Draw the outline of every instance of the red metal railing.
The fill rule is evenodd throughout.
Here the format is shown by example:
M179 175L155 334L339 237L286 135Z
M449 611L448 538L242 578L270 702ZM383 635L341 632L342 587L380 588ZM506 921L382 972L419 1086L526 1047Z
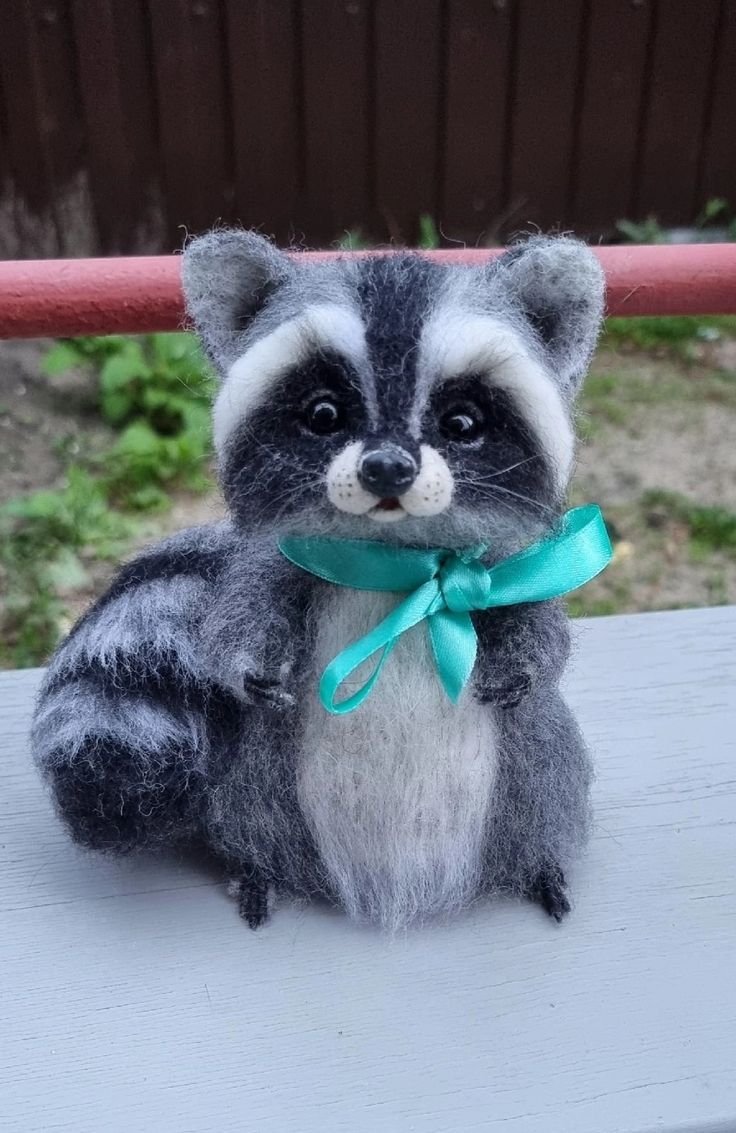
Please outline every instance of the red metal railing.
M53 336L60 337L112 333L137 333L174 330L184 325L179 256L72 260L16 261L0 262L0 338ZM703 245L603 247L595 250L607 275L608 314L612 316L645 315L736 314L736 244ZM499 254L499 250L475 250L466 249L424 253L439 261L478 264ZM306 259L326 259L338 254L331 252L299 252L294 255Z

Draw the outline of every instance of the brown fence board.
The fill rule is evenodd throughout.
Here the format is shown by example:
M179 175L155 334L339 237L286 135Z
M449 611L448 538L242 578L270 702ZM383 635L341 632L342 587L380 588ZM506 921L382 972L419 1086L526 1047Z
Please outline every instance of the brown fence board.
M214 0L149 0L149 14L153 36L154 60L163 178L168 207L168 238L174 248L181 244L185 229L192 231L204 229L217 220L231 216L232 203L231 144L226 88L225 38L220 5Z
M151 235L156 159L154 104L151 78L146 65L145 14L140 0L100 0L92 7L87 0L73 0L73 13L79 75L86 131L87 157L100 250L105 253L114 253L144 245Z
M146 11L146 0L114 0L116 42L131 144L131 152L138 177L139 206L142 211L135 214L135 230L140 232L142 250L150 244L151 239L160 240L163 233L163 201L161 189L160 142L158 127L155 79L149 64L151 49L151 30ZM150 223L151 236L146 235Z
M440 214L443 231L449 236L462 239L475 239L482 230L494 235L502 216L508 111L512 20L512 10L509 4L489 4L487 0L456 0L449 7L447 19L447 62L445 94L443 178Z
M474 242L530 227L572 227L593 238L613 231L616 220L656 214L664 224L688 224L712 196L724 197L736 209L736 0L352 0L0 0L0 180L0 255L59 255L170 250L181 245L185 229L199 231L220 220L258 227L282 241L328 244L356 225L378 240L416 241L421 213L431 214L446 237Z
M722 0L721 19L717 34L716 58L714 59L712 97L708 127L704 138L702 171L697 190L696 209L702 209L709 199L718 197L727 200L732 210L736 210L736 5L730 0Z
M527 0L519 0L516 71L512 117L512 150L510 162L509 202L515 223L523 228L533 223L545 229L568 222L568 202L575 134L575 114L584 0L563 0L542 4Z
M4 103L2 84L2 68L0 65L0 200L3 194L11 191L12 182L11 177L11 170L8 158L8 144L5 132L5 124L2 110Z
M47 205L53 185L47 150L47 136L41 125L43 107L45 100L43 90L39 88L40 76L36 63L35 24L30 0L23 0L2 12L2 33L0 37L0 79L2 83L7 134L7 160L16 186L31 207L40 211Z
M74 229L69 225L67 211L75 194L74 181L82 167L82 131L68 3L57 0L17 0L3 7L0 40L0 63L5 103L8 158L16 185L26 204L33 210L50 216L53 233L49 233L48 251L54 254L78 254L88 249L76 246Z
M596 0L591 4L584 54L584 66L573 195L570 212L577 225L593 236L613 230L616 220L631 217L634 198L639 127L653 0L632 5L631 0Z
M368 0L311 0L303 5L302 37L305 174L304 216L309 217L310 241L332 242L347 230L364 224L371 210L370 155L371 94L369 85L370 7Z
M707 120L710 72L720 0L660 0L657 10L656 32L650 65L652 78L649 89L649 103L644 117L640 179L635 200L635 214L640 217L654 213L662 223L673 223L694 219L702 135Z
M376 208L383 228L391 236L411 243L417 238L419 216L423 213L437 216L438 198L437 189L440 97L441 33L441 0L425 0L421 3L405 4L389 0L375 0L375 117Z
M226 0L228 50L236 193L234 211L236 218L249 225L259 227L284 242L291 238L302 192L301 105L301 84L299 34L299 7L293 0Z

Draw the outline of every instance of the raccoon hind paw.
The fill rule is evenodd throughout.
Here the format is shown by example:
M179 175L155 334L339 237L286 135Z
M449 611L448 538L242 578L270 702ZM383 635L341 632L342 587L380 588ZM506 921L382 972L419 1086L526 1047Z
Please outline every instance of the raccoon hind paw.
M268 921L271 910L270 905L271 889L265 878L255 870L248 870L238 875L230 878L227 885L227 893L237 901L239 914L252 930L256 930Z
M567 892L567 885L562 869L558 865L554 864L542 869L531 882L526 890L527 897L532 901L540 905L549 916L559 923L570 912L571 907Z

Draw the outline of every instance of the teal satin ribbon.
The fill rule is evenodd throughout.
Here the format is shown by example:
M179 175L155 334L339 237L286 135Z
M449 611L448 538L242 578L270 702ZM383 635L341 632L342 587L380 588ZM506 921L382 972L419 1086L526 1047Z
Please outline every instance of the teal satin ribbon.
M439 677L451 701L456 703L470 676L476 660L477 638L469 611L521 603L545 601L569 593L595 577L609 563L613 552L600 507L593 504L569 510L551 536L488 568L478 561L487 548L485 544L465 551L427 550L356 540L285 537L278 542L281 553L295 565L323 579L342 586L371 591L411 592L373 630L341 651L325 669L320 682L320 699L330 713L343 714L356 709L370 693L400 635L426 618ZM356 693L336 703L335 697L342 683L362 664L380 650L382 655L369 678Z

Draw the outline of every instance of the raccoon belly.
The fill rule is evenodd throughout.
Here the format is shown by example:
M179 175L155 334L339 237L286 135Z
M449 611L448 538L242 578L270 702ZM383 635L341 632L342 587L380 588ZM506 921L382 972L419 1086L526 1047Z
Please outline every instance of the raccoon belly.
M337 590L320 612L300 753L298 788L300 804L331 883L350 915L395 929L420 918L454 910L468 903L476 894L481 872L488 812L496 767L497 737L493 713L466 694L457 708L450 704L439 682L425 625L421 624L401 637L369 698L354 711L341 717L327 713L318 700L317 685L323 668L343 647L375 626L397 602L397 596ZM370 664L341 689L341 695L354 691L366 679Z

